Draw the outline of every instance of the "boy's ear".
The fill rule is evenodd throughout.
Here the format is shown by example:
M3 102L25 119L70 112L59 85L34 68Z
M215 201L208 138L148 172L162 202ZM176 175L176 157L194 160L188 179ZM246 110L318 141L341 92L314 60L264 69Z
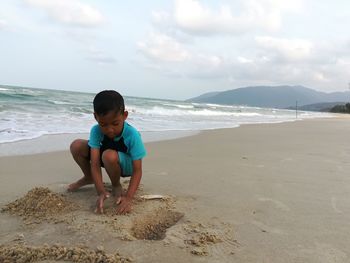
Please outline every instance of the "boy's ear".
M128 111L124 111L124 115L123 113L124 122L127 118L128 116Z
M93 114L96 121L97 121L97 114L94 112Z

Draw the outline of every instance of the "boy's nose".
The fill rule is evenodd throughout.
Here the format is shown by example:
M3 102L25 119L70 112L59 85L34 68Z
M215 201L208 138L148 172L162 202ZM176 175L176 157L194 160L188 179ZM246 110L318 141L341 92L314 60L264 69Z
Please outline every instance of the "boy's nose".
M107 132L110 134L114 133L114 131L112 127L111 127L109 128L108 128Z

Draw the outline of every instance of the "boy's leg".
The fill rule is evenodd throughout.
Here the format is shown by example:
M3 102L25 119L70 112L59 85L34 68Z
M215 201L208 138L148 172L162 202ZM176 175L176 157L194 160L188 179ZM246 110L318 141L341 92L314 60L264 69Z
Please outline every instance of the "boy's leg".
M74 160L78 164L82 171L84 175L82 178L68 186L68 191L73 191L78 189L83 186L94 183L91 174L90 162L89 153L90 150L88 144L88 140L78 139L72 142L70 146L70 150Z
M117 151L109 149L108 149L103 152L102 156L102 160L106 171L111 181L113 189L112 190L115 197L115 200L117 204L119 204L121 200L122 192L122 187L120 183L120 179L122 171L119 163L119 159Z

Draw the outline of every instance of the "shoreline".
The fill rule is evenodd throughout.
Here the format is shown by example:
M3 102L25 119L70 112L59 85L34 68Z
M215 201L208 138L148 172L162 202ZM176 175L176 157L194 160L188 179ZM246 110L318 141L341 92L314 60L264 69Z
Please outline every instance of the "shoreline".
M88 133L73 133L71 134L60 134L44 135L37 138L31 139L26 139L14 142L0 143L0 157L11 156L16 156L37 154L46 153L69 150L70 143L75 139L81 138L82 139L88 139L89 135ZM194 135L200 133L200 131L163 131L159 132L141 132L142 138L144 143L167 140L172 140L180 138Z
M0 143L0 157L11 156L16 156L36 154L46 153L60 151L69 150L70 143L75 139L81 138L82 139L88 139L89 133L67 133L65 134L57 134L43 135L37 138L29 139L25 139L17 141ZM156 131L140 131L144 143L154 142L168 140L174 140L185 137L196 135L208 131L212 131L224 129L235 129L247 125L258 125L275 124L295 122L316 119L342 118L341 114L334 114L324 117L304 118L273 122L249 123L244 123L234 127L222 128L216 128L204 130L178 130Z

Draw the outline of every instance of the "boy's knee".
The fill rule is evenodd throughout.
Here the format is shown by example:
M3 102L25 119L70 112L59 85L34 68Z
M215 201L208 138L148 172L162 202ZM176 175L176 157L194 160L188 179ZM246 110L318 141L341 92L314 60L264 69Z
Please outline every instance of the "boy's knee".
M108 164L112 164L119 163L119 159L117 151L108 149L109 150L105 150L102 154L102 160L105 165Z
M80 139L77 139L73 141L70 146L70 151L73 156L75 156L81 154L82 154L83 151L86 146L84 141Z

